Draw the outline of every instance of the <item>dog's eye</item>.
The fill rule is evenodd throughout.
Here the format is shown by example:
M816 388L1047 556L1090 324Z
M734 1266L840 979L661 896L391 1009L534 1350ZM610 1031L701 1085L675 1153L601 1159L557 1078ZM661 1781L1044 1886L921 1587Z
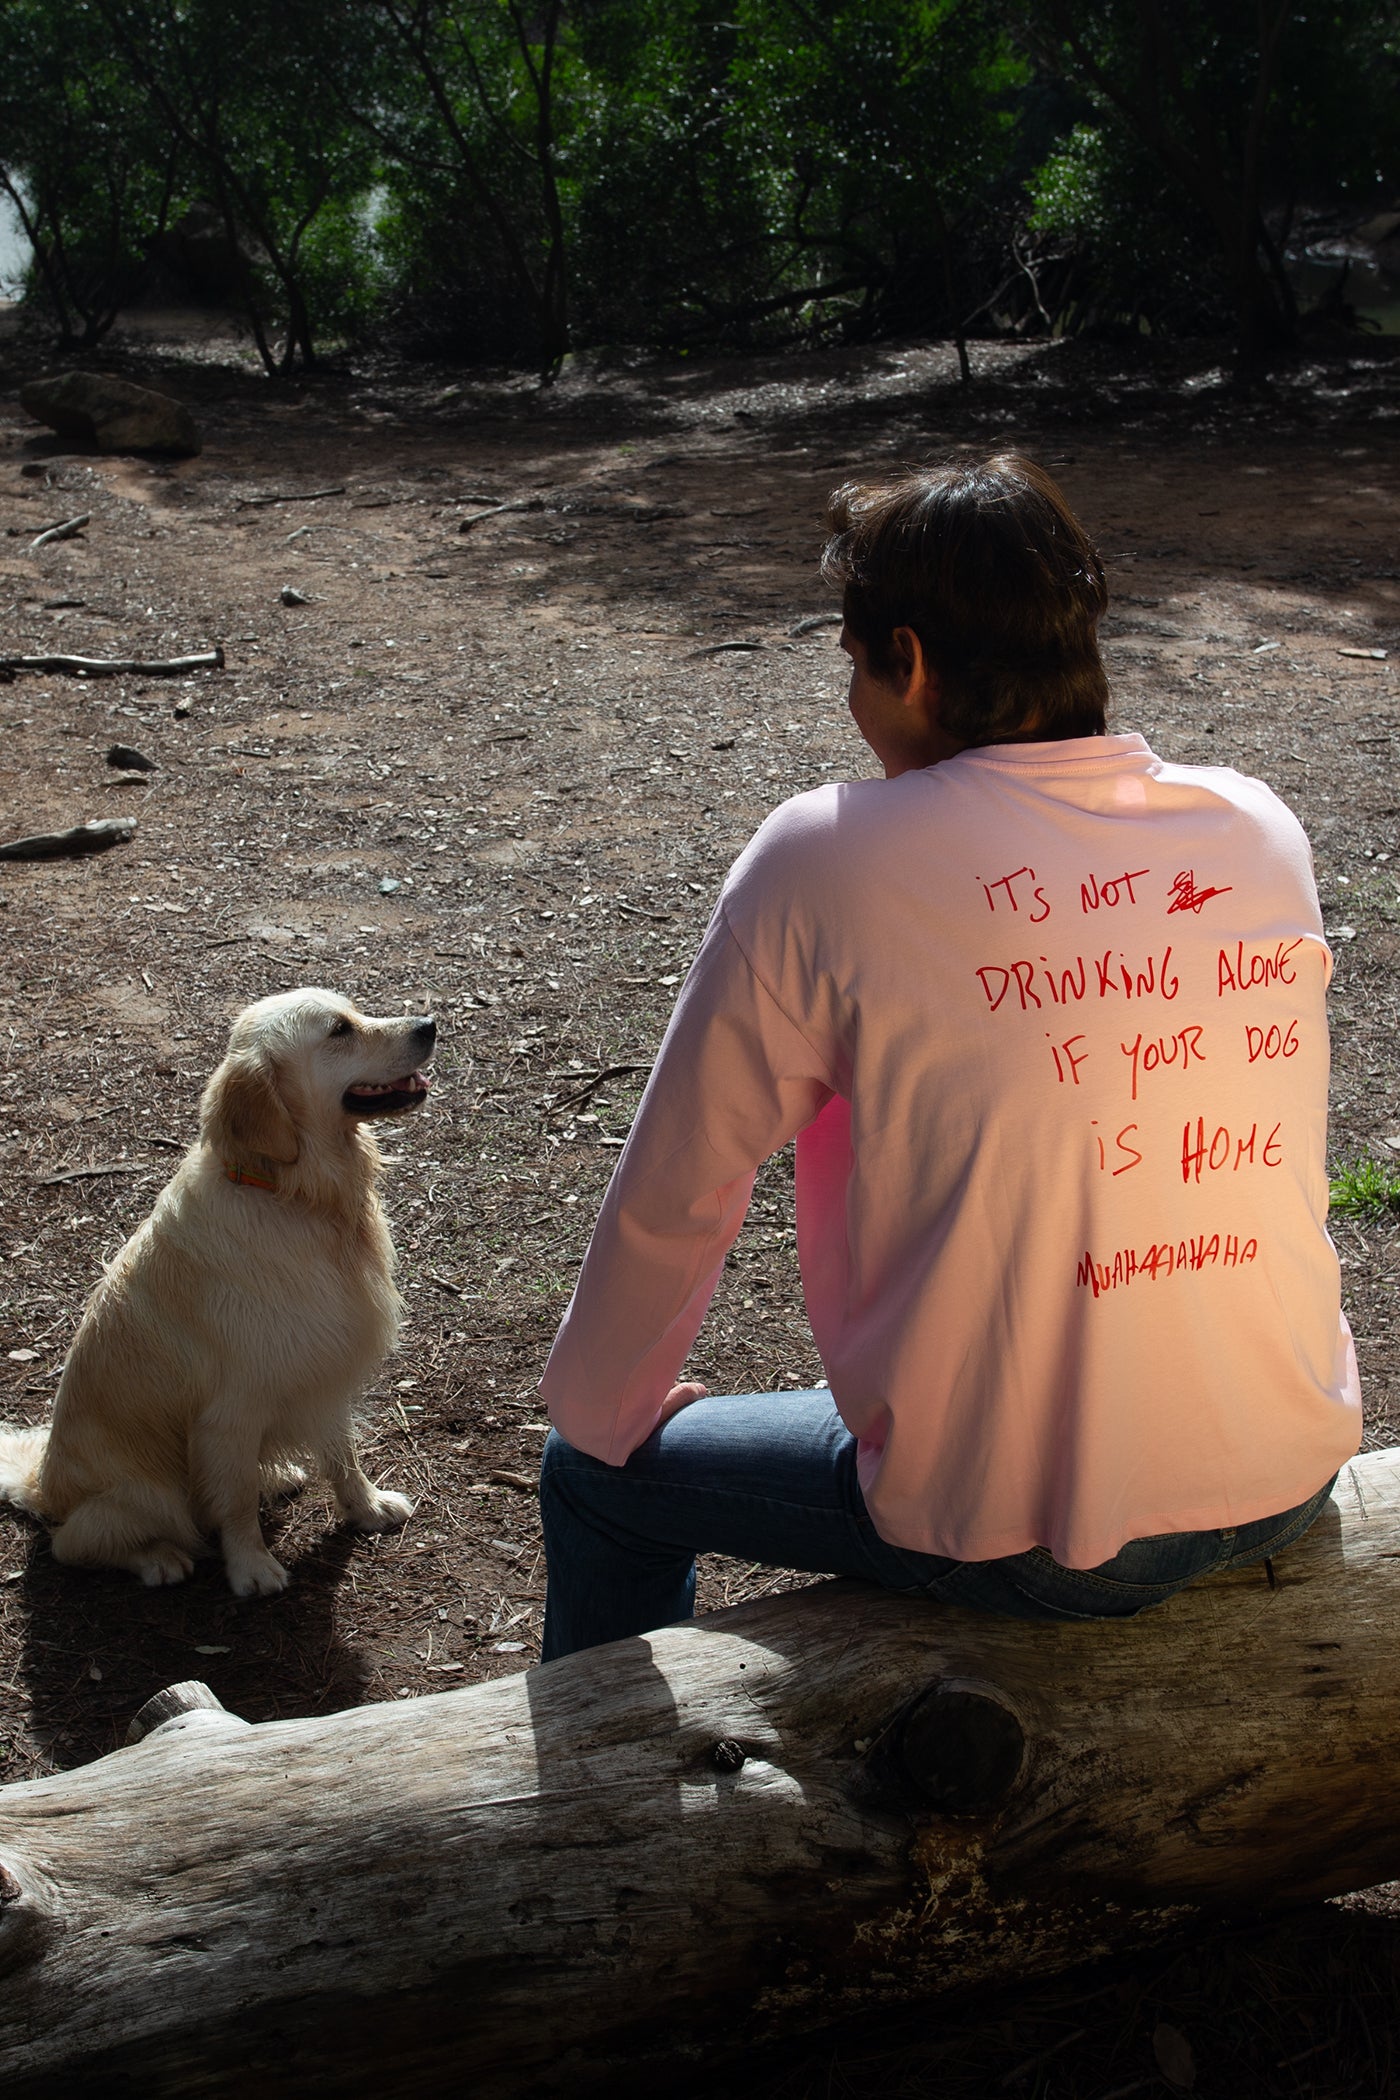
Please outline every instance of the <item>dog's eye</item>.
M346 1036L353 1033L353 1023L347 1018L342 1017L331 1027L329 1034L333 1037Z

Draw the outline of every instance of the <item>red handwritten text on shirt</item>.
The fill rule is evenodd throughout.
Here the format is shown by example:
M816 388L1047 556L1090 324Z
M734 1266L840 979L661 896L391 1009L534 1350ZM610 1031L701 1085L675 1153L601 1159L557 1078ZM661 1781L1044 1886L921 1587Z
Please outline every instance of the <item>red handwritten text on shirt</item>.
M1131 1136L1138 1131L1139 1125L1134 1122L1122 1127L1114 1136L1115 1157L1119 1154L1124 1155L1120 1163L1108 1168L1108 1156L1104 1138L1098 1134L1097 1119L1091 1119L1091 1127L1094 1131L1100 1171L1110 1171L1112 1178L1116 1178L1141 1164L1144 1155L1136 1146L1129 1142Z
M1286 1029L1281 1029L1276 1023L1265 1029L1247 1025L1245 1032L1248 1061L1251 1065L1261 1058L1268 1061L1293 1058L1300 1046L1297 1033L1298 1023L1296 1018L1288 1022Z
M1113 908L1126 898L1127 903L1138 902L1133 885L1149 874L1150 869L1144 868L1134 871L1126 871L1113 878L1100 879L1091 875L1088 880L1080 885L1081 912L1096 911L1103 907Z
M1197 1116L1194 1129L1189 1121L1184 1125L1181 1158L1182 1181L1200 1183L1205 1173L1239 1172L1242 1167L1260 1164L1275 1169L1282 1163L1280 1135L1281 1125L1277 1122L1261 1142L1258 1122L1252 1123L1247 1134L1234 1136L1226 1126L1218 1126L1207 1140L1205 1120Z
M1096 1262L1087 1250L1077 1265L1076 1282L1080 1288L1089 1288L1095 1297L1145 1279L1153 1282L1186 1271L1196 1273L1208 1267L1237 1268L1254 1263L1258 1253L1258 1239L1211 1233L1173 1242L1154 1243L1142 1252L1129 1248L1116 1250L1110 1259Z
M1217 976L1217 994L1222 997L1228 991L1245 991L1278 983L1292 985L1296 978L1296 967L1292 960L1294 952L1301 944L1301 936L1288 941L1279 940L1274 945L1273 952L1246 955L1244 942L1237 942L1234 960L1223 946L1218 953Z
M1131 1061L1131 1099L1137 1101L1139 1076L1161 1069L1175 1066L1184 1071L1195 1062L1205 1062L1205 1054L1201 1047L1203 1028L1197 1024L1180 1029L1172 1034L1145 1039L1140 1030L1132 1043L1120 1043L1121 1052Z
M1180 981L1170 966L1172 949L1169 944L1159 958L1148 955L1140 966L1109 948L1096 957L1075 956L1072 965L1051 964L1048 957L1017 959L1007 964L979 966L976 971L992 1013L999 1009L1014 987L1020 1011L1042 1010L1047 1002L1061 1007L1091 997L1137 999L1155 995L1169 1001L1177 996Z
M1058 1083L1080 1085L1079 1068L1088 1060L1089 1052L1077 1050L1075 1046L1087 1041L1082 1033L1073 1036L1057 1045L1049 1037Z
M1051 907L1043 888L1034 885L1036 872L1033 867L1024 866L990 883L978 878L985 893L989 909L995 913L997 906L996 892L1004 893L1003 901L1009 902L1012 913L1020 912L1022 902L1029 896L1039 908L1028 912L1031 923L1039 923L1049 916ZM1018 883L1022 884L1021 895L1018 899L1016 887Z

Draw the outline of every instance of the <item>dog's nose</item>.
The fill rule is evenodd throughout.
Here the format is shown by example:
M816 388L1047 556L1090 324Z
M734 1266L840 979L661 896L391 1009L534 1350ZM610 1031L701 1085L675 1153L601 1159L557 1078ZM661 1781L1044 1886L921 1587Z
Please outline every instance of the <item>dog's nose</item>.
M415 1024L414 1033L417 1042L422 1045L424 1054L431 1051L435 1044L437 1031L435 1018L428 1016L418 1020Z

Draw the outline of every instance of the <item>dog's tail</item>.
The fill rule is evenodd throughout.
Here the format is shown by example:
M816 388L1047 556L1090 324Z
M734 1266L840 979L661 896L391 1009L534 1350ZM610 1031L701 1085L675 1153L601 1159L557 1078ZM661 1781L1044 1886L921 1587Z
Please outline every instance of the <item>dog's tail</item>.
M49 1437L49 1427L8 1427L0 1424L0 1500L39 1515L39 1475Z

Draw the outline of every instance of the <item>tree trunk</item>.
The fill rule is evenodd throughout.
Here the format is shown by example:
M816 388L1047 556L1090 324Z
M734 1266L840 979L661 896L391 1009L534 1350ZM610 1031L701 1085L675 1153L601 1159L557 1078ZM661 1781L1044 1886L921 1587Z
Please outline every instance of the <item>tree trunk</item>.
M429 2094L580 2094L625 2070L675 2064L894 2001L1059 1968L1160 1938L1211 1912L1308 1900L1400 1875L1400 1643L1400 1451L1352 1464L1313 1531L1278 1563L1204 1582L1143 1619L1115 1624L1003 1622L847 1584L821 1586L452 1694L253 1728L205 1705L85 1769L0 1790L0 2070L7 2100L109 2095L128 2073L143 2096Z

